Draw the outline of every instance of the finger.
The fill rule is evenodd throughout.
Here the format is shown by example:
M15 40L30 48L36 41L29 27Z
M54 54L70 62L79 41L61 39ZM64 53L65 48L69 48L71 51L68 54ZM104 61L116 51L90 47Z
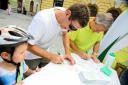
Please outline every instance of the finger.
M58 57L57 62L57 64L62 64L64 60L63 57Z
M75 64L75 60L71 57L65 57L65 59L69 61L71 65Z
M71 65L74 65L75 63L75 61L72 57L71 59L70 62L71 60Z
M89 60L89 56L88 55L84 55L83 59L87 60L88 58Z
M100 62L97 58L93 58L94 62L96 63L100 63Z
M60 57L61 64L62 63L64 62L64 58L62 57Z

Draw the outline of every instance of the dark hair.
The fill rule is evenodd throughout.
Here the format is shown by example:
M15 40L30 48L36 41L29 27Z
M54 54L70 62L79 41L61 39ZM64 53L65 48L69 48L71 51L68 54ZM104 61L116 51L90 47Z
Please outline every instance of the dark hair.
M107 12L107 13L111 13L114 21L115 21L118 16L119 16L122 11L120 8L119 8L112 7L108 9Z
M77 20L80 24L82 27L86 26L89 20L89 13L88 8L85 4L78 3L74 4L67 9L71 11L71 15L69 19L72 20Z
M91 17L95 17L98 12L98 6L95 4L90 4L86 5L88 6L90 14Z
M2 52L6 52L10 54L11 54L12 57L15 49L15 47L0 47L0 55Z

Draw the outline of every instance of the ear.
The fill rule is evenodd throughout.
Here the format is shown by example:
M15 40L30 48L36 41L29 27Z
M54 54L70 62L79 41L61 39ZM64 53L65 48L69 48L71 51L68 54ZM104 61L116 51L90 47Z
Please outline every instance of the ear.
M2 58L4 59L8 59L9 55L10 54L6 52L2 52L1 55Z
M70 10L66 10L66 16L70 17L71 15L71 11Z

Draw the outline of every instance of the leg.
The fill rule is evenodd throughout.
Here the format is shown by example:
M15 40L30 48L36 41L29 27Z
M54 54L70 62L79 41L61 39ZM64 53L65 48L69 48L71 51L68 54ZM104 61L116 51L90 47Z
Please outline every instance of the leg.
M40 63L40 59L34 59L30 60L25 60L26 64L28 65L30 69L35 70Z
M40 61L39 68L44 67L46 65L51 61L46 58L41 58Z

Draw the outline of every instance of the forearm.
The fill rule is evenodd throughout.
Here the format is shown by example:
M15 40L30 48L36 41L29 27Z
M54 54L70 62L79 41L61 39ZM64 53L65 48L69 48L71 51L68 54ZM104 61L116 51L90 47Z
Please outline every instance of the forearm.
M93 49L92 58L95 63L100 63L100 62L97 57L97 51L98 53L100 43L98 42L94 45Z
M41 57L45 57L49 59L51 58L49 57L53 54L45 50L37 45L30 45L29 43L28 48L28 50L34 54Z
M93 50L92 56L93 55L97 57L97 52L98 54L100 43L98 42L94 45Z
M70 54L70 42L67 32L63 32L63 45L64 43L65 54Z

